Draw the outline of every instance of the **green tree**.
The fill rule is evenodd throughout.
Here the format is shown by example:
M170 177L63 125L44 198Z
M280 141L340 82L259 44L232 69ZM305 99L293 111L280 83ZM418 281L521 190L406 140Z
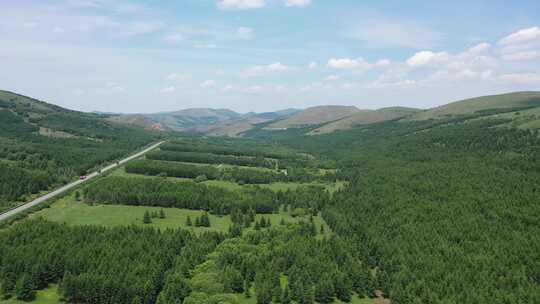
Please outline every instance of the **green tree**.
M163 209L160 209L159 216L160 219L164 219L166 217L165 213Z
M282 292L281 303L282 304L290 304L291 302L290 294L290 290L288 284L286 285Z
M192 226L193 224L190 216L188 214L186 221L186 225L188 226Z
M143 218L143 222L144 224L148 224L152 223L151 217L149 212L147 211L145 211Z
M26 274L23 274L17 282L15 286L15 290L14 290L16 298L19 300L25 301L29 302L35 299L35 285L31 276Z

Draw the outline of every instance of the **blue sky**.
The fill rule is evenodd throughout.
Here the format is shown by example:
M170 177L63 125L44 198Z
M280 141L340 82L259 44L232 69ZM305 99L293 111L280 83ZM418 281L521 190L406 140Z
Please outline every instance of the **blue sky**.
M14 91L78 110L124 112L159 112L194 107L229 108L240 112L273 110L331 104L355 105L360 108L378 108L397 105L426 108L467 97L521 90L540 90L540 1L403 1L313 0L184 0L168 1L146 0L19 0L0 3L0 88Z

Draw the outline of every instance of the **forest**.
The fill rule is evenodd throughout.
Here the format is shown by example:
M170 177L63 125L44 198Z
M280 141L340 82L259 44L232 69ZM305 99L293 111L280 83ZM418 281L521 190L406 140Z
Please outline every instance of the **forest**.
M82 188L81 200L73 203L94 206L120 205L141 208L152 206L165 209L200 210L201 216L190 218L191 225L203 230L210 214L209 227L222 216L231 220L231 225L218 232L194 232L183 228L163 230L140 222L144 226L104 227L70 225L39 219L39 215L0 231L0 283L4 297L32 299L34 292L50 283L58 283L61 297L70 303L240 303L362 303L373 299L401 304L432 303L456 304L461 303L540 303L540 235L538 195L540 191L540 139L538 131L509 128L507 119L476 117L420 121L387 121L333 134L316 136L285 136L271 143L283 147L280 151L302 155L315 165L301 168L310 173L322 164L336 164L330 179L343 181L345 186L331 193L322 186L299 185L279 190L264 187L269 180L261 180L259 186L246 184L231 188L207 184L196 178L203 175L210 179L239 181L232 172L278 172L262 168L241 168L234 164L225 170L218 169L213 159L224 156L236 159L265 159L262 154L256 156L224 149L215 150L208 139L187 138L193 148L166 148L151 155L197 155L196 163L151 159L137 160L126 166L126 172L135 174L103 176ZM285 213L296 221L269 221ZM226 147L234 146L235 139L217 139ZM249 139L239 139L237 149L241 150ZM33 175L21 171L20 180ZM316 224L314 217L320 218L326 225ZM295 161L296 157L278 159Z
M0 106L0 211L10 208L27 199L30 195L67 183L104 163L114 161L155 140L156 135L142 129L112 124L105 121L104 117L94 114L90 114L67 110L56 106L18 95L13 94L11 98L3 100ZM62 135L46 136L40 133L45 128Z

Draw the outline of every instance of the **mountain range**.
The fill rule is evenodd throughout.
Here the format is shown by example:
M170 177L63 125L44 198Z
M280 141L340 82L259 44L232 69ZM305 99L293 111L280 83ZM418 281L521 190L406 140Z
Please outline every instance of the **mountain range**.
M413 120L444 119L463 116L490 116L494 115L513 119L516 126L527 128L540 128L540 92L518 92L498 95L484 96L454 102L426 110L403 107L391 107L374 110L360 109L356 107L334 105L310 107L302 110L292 108L273 112L257 113L252 112L243 114L228 109L194 108L170 112L147 114L86 113L69 110L11 92L0 91L0 96L4 100L24 100L35 111L27 114L31 121L44 121L48 113L53 116L60 113L72 120L77 117L84 121L91 120L105 124L135 126L151 130L166 131L176 131L217 136L242 137L249 131L259 129L266 131L306 130L305 134L312 135L324 134L351 129L357 126L383 122L390 120ZM39 131L41 135L57 137L71 137L75 135L61 127L42 127Z

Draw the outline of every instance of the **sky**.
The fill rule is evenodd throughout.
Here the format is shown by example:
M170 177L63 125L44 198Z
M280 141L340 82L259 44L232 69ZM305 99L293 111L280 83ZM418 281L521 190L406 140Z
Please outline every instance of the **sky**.
M13 91L75 110L132 113L151 113L197 107L228 108L242 113L252 111L261 112L321 105L353 105L363 109L373 109L392 106L427 108L470 97L524 90L540 90L540 0L503 1L499 0L454 1L290 0L64 0L0 0L0 89Z

